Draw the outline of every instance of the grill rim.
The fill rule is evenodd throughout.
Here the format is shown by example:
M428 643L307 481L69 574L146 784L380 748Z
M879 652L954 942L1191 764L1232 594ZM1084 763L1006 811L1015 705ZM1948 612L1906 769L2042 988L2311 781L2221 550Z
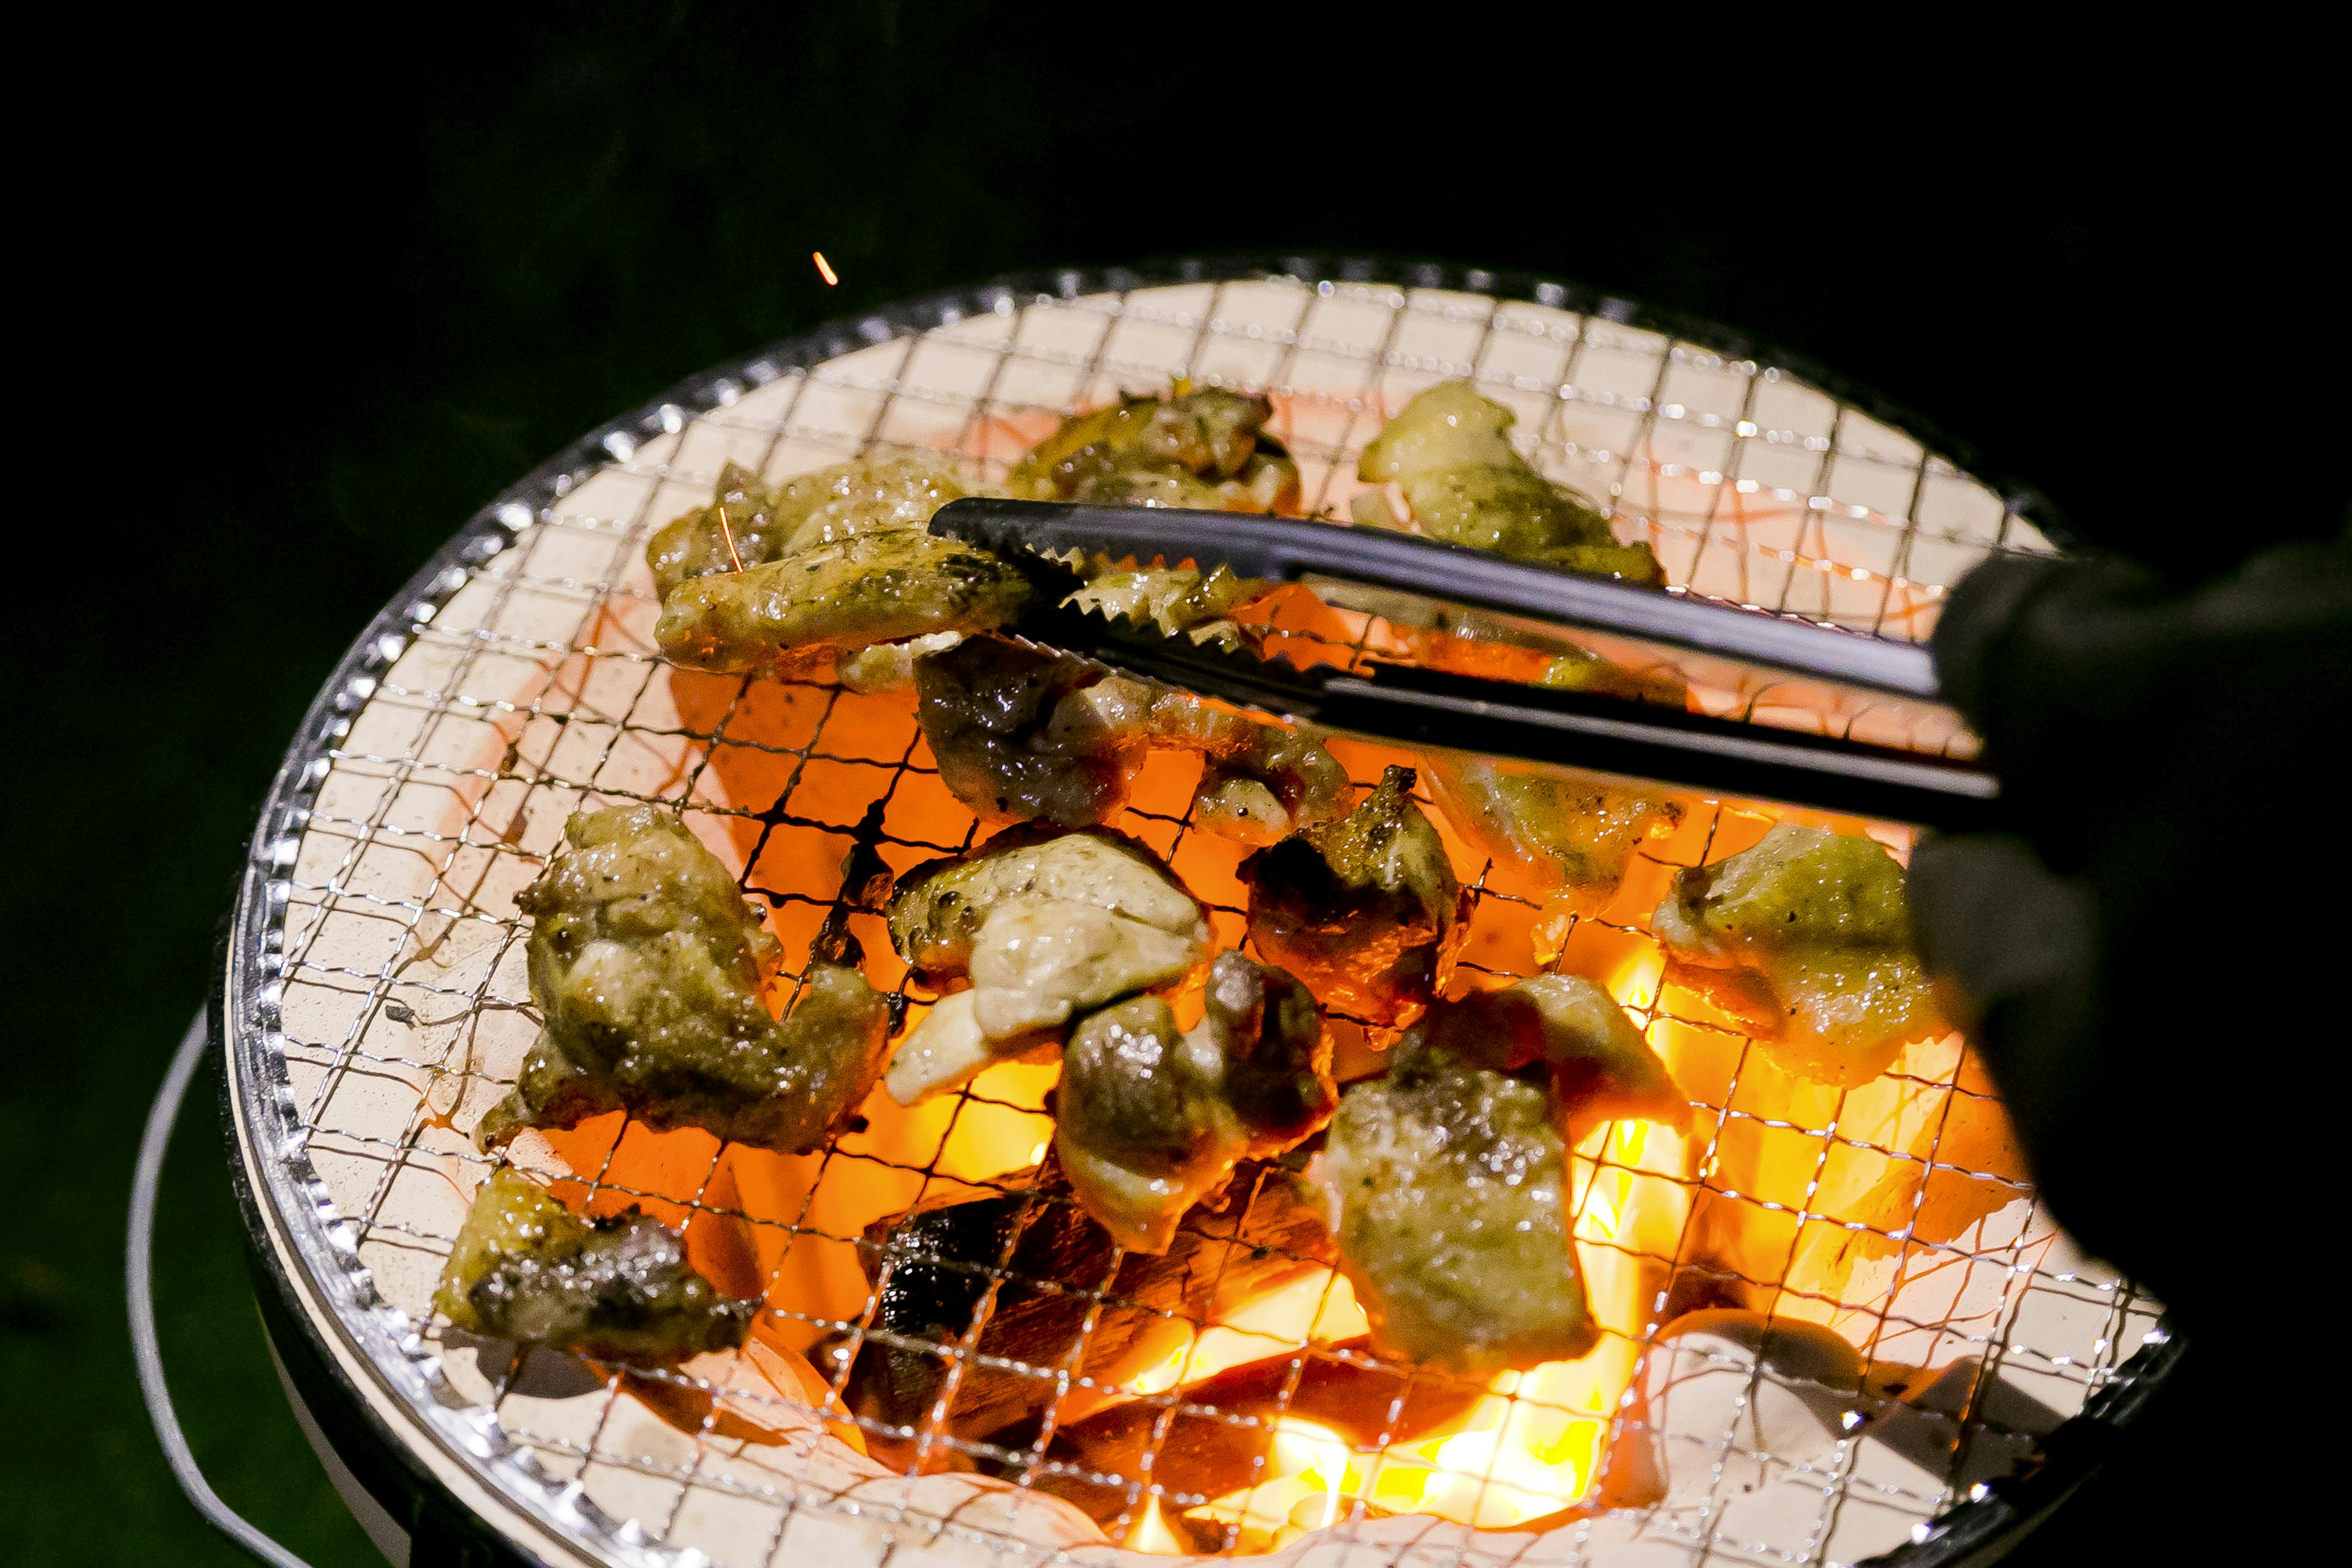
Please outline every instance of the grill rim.
M497 1501L580 1561L670 1566L679 1554L625 1538L625 1527L575 1489L527 1471L491 1412L457 1405L398 1331L368 1271L319 1217L333 1210L306 1147L265 1155L262 1136L300 1131L282 1068L265 1047L278 1026L278 981L268 971L260 940L271 915L276 848L302 833L339 721L362 706L374 679L465 581L461 569L481 563L598 468L789 373L1043 295L1066 300L1084 295L1271 276L1371 287L1449 289L1530 302L1657 332L1787 373L1900 430L1978 479L2062 549L2077 542L2056 508L2038 490L1986 468L1974 449L1873 388L1717 323L1534 273L1382 256L1269 252L1146 259L1130 265L1026 269L846 315L689 376L638 407L593 427L478 509L373 617L340 659L297 728L264 800L222 938L207 1013L222 1058L221 1106L232 1173L265 1317L289 1362L305 1363L304 1394L334 1394L330 1429L372 1446L352 1466L373 1491L407 1483L406 1494L377 1498L398 1518L439 1533L451 1525L514 1561L541 1560L456 1492L419 1447L428 1442L455 1471L494 1489ZM1883 1568L1954 1568L1998 1560L2087 1479L2170 1376L2188 1343L2168 1315L2080 1411L2041 1440L2041 1463L1990 1483L1934 1520L1911 1542L1867 1561ZM406 1414L408 1431L396 1433L371 1394L343 1369L329 1326L346 1354L370 1369L376 1393Z

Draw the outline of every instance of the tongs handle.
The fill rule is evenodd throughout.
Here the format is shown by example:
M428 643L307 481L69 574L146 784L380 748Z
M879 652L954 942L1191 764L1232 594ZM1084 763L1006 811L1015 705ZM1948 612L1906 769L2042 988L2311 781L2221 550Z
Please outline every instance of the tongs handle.
M1927 649L1799 620L1512 560L1482 551L1386 530L1256 515L1165 508L1108 507L977 497L950 501L933 517L931 530L1004 552L1024 550L1059 556L1074 552L1150 563L1190 558L1204 568L1222 563L1237 575L1288 582L1320 576L1733 658L1809 678L1910 697L1935 699L1940 689Z

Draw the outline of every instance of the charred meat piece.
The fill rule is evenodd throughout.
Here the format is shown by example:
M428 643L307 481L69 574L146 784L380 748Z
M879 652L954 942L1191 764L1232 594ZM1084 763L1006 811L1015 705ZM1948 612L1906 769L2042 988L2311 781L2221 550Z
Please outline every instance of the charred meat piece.
M972 851L919 866L899 881L889 906L888 923L898 953L933 984L968 979L971 987L943 997L903 1042L890 1066L887 1087L904 1105L964 1082L991 1061L1058 1041L1073 1017L1140 992L1174 984L1192 973L1209 953L1207 910L1175 881L1164 864L1141 843L1105 828L1066 832L1026 827L1008 830Z
M1235 1366L1151 1398L1099 1412L1056 1432L1045 1457L1082 1472L1039 1473L1032 1484L1076 1503L1103 1524L1137 1507L1144 1487L1163 1488L1163 1508L1172 1511L1238 1491L1270 1477L1264 1468L1280 1415L1301 1417L1339 1432L1353 1447L1368 1450L1415 1439L1468 1414L1486 1392L1486 1381L1389 1367L1369 1353L1369 1341L1358 1338Z
M1370 484L1399 483L1419 530L1428 536L1513 557L1645 584L1663 584L1664 574L1647 545L1618 543L1603 514L1569 489L1545 478L1512 446L1505 433L1516 420L1510 409L1479 395L1466 380L1437 384L1418 395L1392 417L1359 458L1359 477Z
M954 648L915 660L919 719L950 790L976 815L992 823L1036 821L1076 826L1106 821L1124 805L1134 773L1154 745L1195 752L1204 759L1193 802L1194 820L1209 831L1258 845L1343 814L1348 785L1344 772L1318 740L1240 717L1189 693L1113 675L1068 656L1050 656L993 637L972 637Z
M884 452L793 477L771 486L732 461L722 466L711 506L683 514L657 532L646 552L659 591L665 596L688 578L735 572L861 533L893 528L922 528L939 507L967 493L951 462L941 455L920 452Z
M1331 1124L1315 1173L1327 1199L1342 1261L1381 1352L1469 1374L1581 1356L1595 1338L1570 1237L1566 1149L1598 1124L1624 1117L1685 1125L1688 1103L1621 1009L1595 984L1575 977L1546 976L1435 1005L1401 1041L1386 1078L1351 1086Z
M436 1289L433 1304L459 1331L612 1360L667 1363L743 1343L757 1301L727 1298L686 1263L682 1236L633 1207L622 1215L583 1221L509 1167L500 1166L478 1186Z
M1904 1046L1945 1028L1911 942L1903 868L1884 847L1867 837L1780 824L1748 851L1680 873L1653 918L1653 930L1667 948L1666 982L1688 986L1749 1027L1774 1059L1791 1072L1823 1082L1852 1088L1887 1070Z
M928 1421L961 1351L962 1369L942 1431L975 1439L1038 1415L1060 1400L1062 1374L1115 1384L1133 1376L1169 1353L1171 1329L1216 1320L1248 1301L1328 1268L1332 1253L1317 1201L1290 1173L1274 1165L1249 1163L1237 1171L1221 1209L1194 1208L1162 1255L1128 1254L1075 1200L1050 1160L1028 1185L969 1201L922 1208L867 1226L860 1253L877 1294L871 1327L859 1340L844 1394L856 1415L888 1426L917 1427ZM888 1458L889 1436L868 1431L877 1457Z
M1457 829L1495 858L1522 870L1545 892L1549 914L1586 916L1598 912L1615 894L1638 847L1653 835L1669 831L1684 817L1683 805L1664 792L1622 786L1554 772L1504 767L1464 753L1432 753L1427 760L1433 794Z
M1264 969L1238 952L1226 952L1212 966L1202 1024L1181 1034L1172 1010L1159 997L1138 997L1094 1014L1076 1026L1065 1048L1055 1099L1055 1150L1078 1200L1122 1247L1143 1253L1165 1252L1183 1215L1204 1195L1222 1187L1239 1159L1277 1153L1322 1126L1336 1102L1319 1013L1304 987L1282 971Z
M1273 411L1268 400L1213 388L1193 390L1181 382L1168 398L1129 397L1111 407L1069 417L1015 466L1007 481L1010 492L1023 498L1108 505L1142 505L1262 512L1296 509L1300 486L1297 467L1279 443L1264 431Z
M1540 975L1502 988L1478 992L1433 1008L1423 1028L1427 1041L1465 1063L1521 1077L1548 1077L1553 1114L1566 1142L1571 1148L1600 1125L1621 1120L1648 1121L1683 1131L1689 1123L1689 1102L1632 1020L1601 986L1577 975Z
M1250 938L1265 958L1297 973L1323 1005L1381 1026L1408 1021L1437 995L1468 928L1470 900L1454 874L1437 832L1413 801L1414 770L1391 765L1379 784L1348 817L1257 851L1242 863L1238 875L1249 889L1248 917Z
M990 629L1012 620L1030 599L1029 583L1014 567L975 547L910 527L856 533L737 572L688 578L667 595L655 639L667 658L691 668L725 672L793 673L874 644Z
M790 1153L817 1148L861 1102L879 1074L890 1018L888 1004L860 976L852 949L811 964L798 1005L781 1023L763 1005L761 989L778 961L778 947L722 864L672 814L642 804L576 815L565 826L569 847L516 900L535 921L527 949L530 990L545 1021L514 1090L486 1115L476 1134L482 1148L499 1147L525 1127L566 1128L600 1112L624 1108L656 1130L696 1125L729 1140Z

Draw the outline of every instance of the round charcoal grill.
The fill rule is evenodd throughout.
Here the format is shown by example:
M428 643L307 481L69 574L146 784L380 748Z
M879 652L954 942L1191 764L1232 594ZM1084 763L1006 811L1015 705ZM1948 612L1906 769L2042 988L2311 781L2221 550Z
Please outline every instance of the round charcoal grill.
M819 1153L791 1160L604 1118L507 1152L574 1208L613 1214L633 1204L685 1230L698 1268L766 1304L751 1345L672 1368L607 1365L442 1331L428 1301L472 1189L491 1166L467 1136L535 1035L514 901L583 804L666 802L735 869L792 956L840 909L843 857L861 838L897 871L971 843L975 823L941 786L904 697L676 670L655 654L647 534L709 496L725 460L781 478L887 445L946 450L991 480L1069 410L1190 380L1268 393L1313 510L1346 517L1360 447L1414 391L1458 376L1513 407L1543 467L1612 506L1621 536L1650 540L1677 588L1907 641L1925 637L1946 587L1987 553L2052 548L2032 510L1970 475L1900 414L1715 331L1557 284L1496 273L1297 258L1030 275L874 312L706 374L581 441L475 518L359 638L291 744L255 837L212 1017L270 1335L331 1468L387 1550L416 1560L667 1563L1147 1563L1150 1555L1348 1555L1351 1563L1990 1562L2079 1481L2179 1354L2156 1302L2076 1250L2037 1205L1989 1087L1957 1036L1912 1047L1886 1077L1844 1093L1784 1078L1727 1021L1669 985L1640 918L1674 871L1753 844L1770 814L1708 801L1644 850L1618 900L1565 931L1554 965L1605 983L1635 1014L1696 1105L1690 1133L1605 1130L1576 1160L1577 1243L1605 1336L1591 1362L1462 1389L1372 1357L1328 1268L1281 1257L1252 1185L1188 1222L1200 1283L1149 1288L1115 1255L1089 1277L1026 1278L1017 1247L979 1265L964 1328L910 1336L878 1314L877 1284L908 1259L909 1212L1017 1194L1050 1136L1047 1067L1004 1063L954 1097L903 1111L877 1093L864 1123ZM1627 1399L1672 1317L1733 1300L1843 1335L1868 1369L1833 1430L1798 1451L1758 1436L1788 1377L1747 1370L1712 1431ZM1183 819L1190 773L1171 759L1148 766L1123 819L1214 906L1225 945L1243 939L1231 862ZM1447 840L1477 907L1455 988L1532 973L1537 901L1459 839ZM938 1359L940 1396L910 1422L860 1411L851 1373L869 1342ZM1076 1335L1050 1366L990 1339L992 1313L1041 1291L1076 1304ZM1671 1501L1611 1490L1612 1458L1655 1429L1698 1466ZM1003 1378L1049 1379L1055 1422L976 1431L957 1405ZM1349 1428L1303 1392L1384 1375L1389 1415ZM877 985L899 975L875 916L850 913ZM1400 752L1334 742L1359 784ZM1200 1458L1234 1432L1257 1435L1238 1471ZM1443 1416L1408 1434L1400 1415L1432 1389ZM1340 1059L1377 1064L1341 1020ZM1358 616L1354 657L1381 636Z

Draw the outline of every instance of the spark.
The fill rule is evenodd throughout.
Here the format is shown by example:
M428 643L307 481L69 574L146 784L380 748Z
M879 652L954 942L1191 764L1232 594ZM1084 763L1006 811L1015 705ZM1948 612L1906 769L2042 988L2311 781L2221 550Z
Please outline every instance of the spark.
M735 571L739 574L744 570L730 523L726 514L724 502L715 504L715 508Z
M828 286L837 285L839 279L821 251L814 251L813 257L817 271Z

